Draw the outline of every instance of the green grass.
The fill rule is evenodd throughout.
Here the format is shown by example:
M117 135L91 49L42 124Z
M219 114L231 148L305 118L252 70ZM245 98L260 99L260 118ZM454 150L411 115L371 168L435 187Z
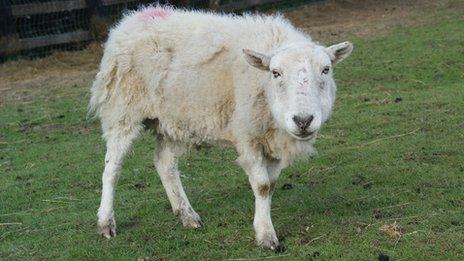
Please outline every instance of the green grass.
M464 253L464 20L450 17L426 25L398 28L388 35L372 39L355 39L356 52L336 70L339 90L333 117L324 129L317 145L319 153L310 161L297 163L282 172L273 201L273 219L278 235L287 248L284 257L327 260L340 259L376 259L381 252L395 260L451 259L463 260ZM34 99L28 102L8 102L1 105L0 114L0 259L91 259L180 258L199 259L254 258L280 255L257 248L254 244L252 225L253 197L244 173L234 162L236 155L232 150L215 148L209 150L193 151L182 160L183 181L190 200L207 226L196 231L182 229L180 221L171 213L165 193L152 165L153 138L147 133L138 140L124 166L116 197L118 236L110 241L96 235L96 214L100 196L100 179L103 166L104 148L97 123L87 123L85 119L88 96L87 86L64 86L50 89L44 86L43 90L30 92ZM401 226L403 235L399 240L391 239L379 230L381 226L396 222ZM282 189L284 184L293 184L291 189Z

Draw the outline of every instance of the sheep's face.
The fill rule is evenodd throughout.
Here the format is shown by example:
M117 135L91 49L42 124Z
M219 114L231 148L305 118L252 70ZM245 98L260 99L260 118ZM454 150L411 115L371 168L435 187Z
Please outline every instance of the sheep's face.
M275 121L279 127L285 130L293 137L300 140L311 140L330 116L335 99L336 87L333 77L333 66L348 56L354 48L349 41L326 48L318 45L298 44L279 49L272 55L261 54L250 50L244 50L248 62L257 68L268 71L264 86L268 103Z

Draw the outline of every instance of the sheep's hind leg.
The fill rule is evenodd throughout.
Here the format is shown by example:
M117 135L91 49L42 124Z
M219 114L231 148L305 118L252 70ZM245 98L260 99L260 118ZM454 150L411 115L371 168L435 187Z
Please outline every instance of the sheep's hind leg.
M97 214L98 218L97 226L99 234L107 238L115 237L116 233L116 225L113 207L115 188L125 153L129 150L133 140L136 138L139 132L137 126L120 132L114 131L107 135L107 150L105 158L105 167L102 179L102 192L101 203Z
M180 217L184 227L191 228L200 228L202 224L200 217L192 208L183 188L180 178L180 173L177 166L177 157L182 154L183 149L172 143L164 141L160 139L155 153L154 160L155 166L166 192L174 213Z

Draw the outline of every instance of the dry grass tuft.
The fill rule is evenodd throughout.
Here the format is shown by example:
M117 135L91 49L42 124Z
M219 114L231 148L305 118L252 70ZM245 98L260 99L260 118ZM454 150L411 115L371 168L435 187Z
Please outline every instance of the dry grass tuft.
M390 224L386 224L381 227L380 226L380 231L382 232L390 238L392 239L399 240L403 234L403 232L401 226L395 221L394 223Z

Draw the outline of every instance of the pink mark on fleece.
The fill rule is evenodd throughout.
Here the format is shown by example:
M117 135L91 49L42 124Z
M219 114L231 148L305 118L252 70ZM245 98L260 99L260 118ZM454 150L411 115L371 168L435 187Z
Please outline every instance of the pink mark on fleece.
M163 19L170 15L170 11L166 9L159 7L150 7L140 12L139 16L140 18L141 19L145 21L151 21L154 19Z

